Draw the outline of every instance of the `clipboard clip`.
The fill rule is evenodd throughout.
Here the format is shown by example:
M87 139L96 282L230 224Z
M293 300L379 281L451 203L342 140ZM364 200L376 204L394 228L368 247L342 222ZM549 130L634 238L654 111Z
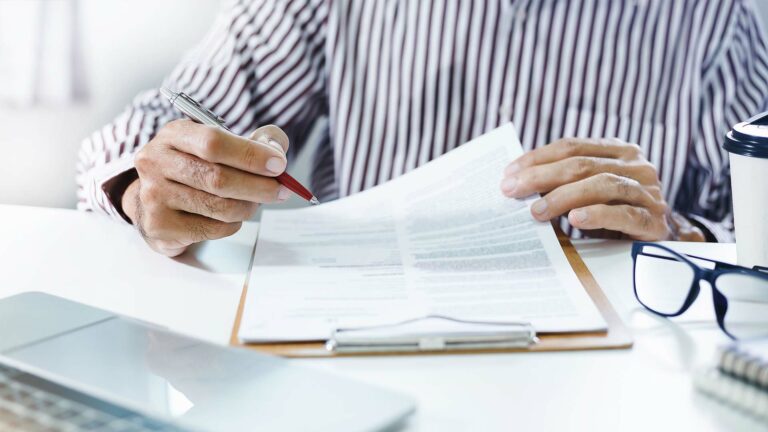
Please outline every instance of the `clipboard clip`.
M470 350L527 348L538 342L535 330L529 322L505 322L464 320L441 315L428 315L423 317L411 319L391 324L351 328L338 328L333 331L331 337L325 344L326 350L335 353L380 353L403 352L454 351Z

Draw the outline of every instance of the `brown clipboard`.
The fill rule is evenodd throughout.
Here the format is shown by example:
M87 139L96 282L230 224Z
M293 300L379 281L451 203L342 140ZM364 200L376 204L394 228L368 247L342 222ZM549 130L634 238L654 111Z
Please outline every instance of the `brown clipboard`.
M622 349L632 348L633 340L630 332L614 309L574 247L569 238L556 228L558 239L568 260L584 288L606 322L607 330L599 332L556 333L552 334L538 333L539 342L526 348L502 349L472 349L468 350L368 353L336 353L326 350L324 342L242 344L237 337L239 330L248 287L246 280L239 304L230 340L231 345L252 349L262 352L287 357L297 358L347 356L449 354L449 355L509 352L533 352Z

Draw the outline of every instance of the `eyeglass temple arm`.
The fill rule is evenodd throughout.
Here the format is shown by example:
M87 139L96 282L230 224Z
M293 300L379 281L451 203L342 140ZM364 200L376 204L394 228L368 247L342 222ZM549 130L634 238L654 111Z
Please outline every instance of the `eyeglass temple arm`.
M739 268L740 266L732 264L719 261L712 259L689 254L681 254L687 257L695 259L709 262L714 263L716 269L723 268ZM663 259L672 261L676 261L676 258L667 256L660 255L649 253L643 252L642 250L637 253L640 255ZM758 266L757 265L752 267L753 270L759 271L763 273L768 273L768 267Z

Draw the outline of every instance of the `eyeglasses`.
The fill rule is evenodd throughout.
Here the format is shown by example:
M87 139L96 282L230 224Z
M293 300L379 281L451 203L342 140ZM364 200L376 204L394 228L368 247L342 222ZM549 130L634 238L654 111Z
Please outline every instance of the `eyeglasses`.
M707 281L712 288L713 302L718 325L732 339L743 339L768 336L768 269L756 266L752 269L696 256L680 254L669 248L658 244L643 242L635 242L632 248L634 293L639 302L650 311L663 317L674 317L683 314L695 301L701 290L701 281Z

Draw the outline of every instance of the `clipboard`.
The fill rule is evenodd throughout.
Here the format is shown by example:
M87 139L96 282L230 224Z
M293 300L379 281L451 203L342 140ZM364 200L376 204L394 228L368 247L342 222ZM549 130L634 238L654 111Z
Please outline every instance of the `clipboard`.
M542 352L588 350L629 349L633 344L632 335L612 306L578 253L570 240L556 225L555 228L558 239L569 262L582 285L606 322L607 330L598 332L552 333L538 333L536 343L523 347L481 348L471 348L459 350L437 350L403 351L391 350L384 352L332 352L326 349L325 342L305 342L242 344L237 337L244 308L247 291L247 279L244 285L237 311L230 340L230 345L252 349L265 353L292 358L321 358L347 356L396 355L449 354L470 354L512 352Z

